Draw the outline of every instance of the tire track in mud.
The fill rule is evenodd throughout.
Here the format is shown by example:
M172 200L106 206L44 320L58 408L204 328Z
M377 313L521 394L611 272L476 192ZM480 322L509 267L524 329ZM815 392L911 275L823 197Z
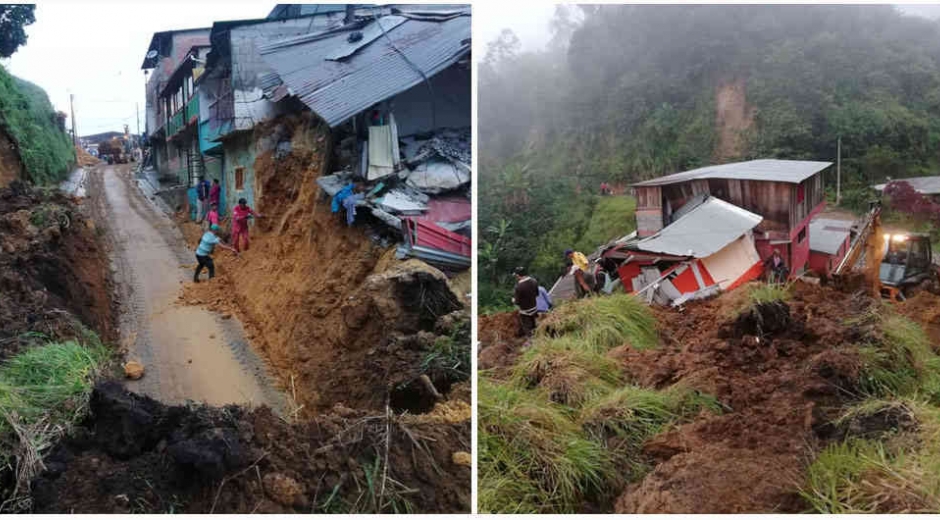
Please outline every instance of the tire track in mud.
M190 272L182 270L184 265L194 263L181 235L167 216L161 213L142 193L125 167L99 167L89 176L94 218L102 224L111 252L111 267L118 298L121 302L121 339L129 357L144 363L146 371L143 379L126 383L129 389L169 403L181 403L189 400L218 405L234 403L255 405L266 404L282 414L286 408L286 397L276 389L265 365L251 348L241 325L236 318L224 320L218 315L201 308L178 306L176 299L181 285Z

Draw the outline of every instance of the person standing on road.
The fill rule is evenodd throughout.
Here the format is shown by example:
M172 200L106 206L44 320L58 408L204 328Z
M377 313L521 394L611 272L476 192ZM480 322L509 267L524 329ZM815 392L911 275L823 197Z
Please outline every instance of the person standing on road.
M539 294L539 288L537 280L527 275L524 267L516 267L513 272L517 280L514 291L513 303L518 307L519 327L523 336L529 336L534 330L536 326L536 317L538 313L538 305L537 301Z
M213 224L208 231L205 232L201 238L199 245L195 253L198 265L195 270L194 277L194 283L199 283L199 276L203 268L208 268L209 279L213 279L215 271L213 260L211 256L216 245L234 252L238 254L236 250L223 242L215 233L220 229L218 225Z
M240 243L243 236L245 244L244 249L246 252L249 248L249 244L248 219L251 217L262 218L263 216L254 212L247 204L246 198L240 198L232 213L232 240L235 251L240 251Z
M198 209L197 222L202 223L206 216L208 210L210 186L208 180L203 179L198 182L197 187L197 198L198 202L197 207Z

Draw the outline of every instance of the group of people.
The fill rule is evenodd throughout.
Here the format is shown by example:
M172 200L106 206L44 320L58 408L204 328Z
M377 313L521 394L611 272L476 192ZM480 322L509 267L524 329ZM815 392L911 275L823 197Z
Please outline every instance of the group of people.
M247 251L250 246L248 224L250 218L259 218L264 217L249 207L245 198L240 198L232 211L231 237L232 245L227 244L219 235L221 228L221 223L218 210L221 189L218 179L214 179L211 187L206 179L197 185L198 212L198 222L204 223L205 231L195 252L197 264L194 274L194 282L198 284L200 275L204 268L208 270L209 280L215 276L215 268L212 255L216 246L229 250L237 255L243 250Z
M540 286L535 278L529 275L524 267L516 267L513 272L516 279L513 302L518 309L520 332L527 336L533 332L536 326L536 318L541 314L549 312L553 306L553 302L549 293L544 287ZM566 267L566 273L574 276L575 292L579 299L597 292L595 276L590 270L588 260L583 253L569 249L565 251Z
M612 195L613 193L613 189L611 185L605 181L600 183L600 195Z

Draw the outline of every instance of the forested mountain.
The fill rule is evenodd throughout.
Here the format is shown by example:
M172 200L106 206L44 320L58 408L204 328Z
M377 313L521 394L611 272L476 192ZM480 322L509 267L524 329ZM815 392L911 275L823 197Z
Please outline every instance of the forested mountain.
M843 203L854 205L866 199L863 187L886 178L938 173L940 161L940 22L903 15L891 6L831 6L607 5L559 8L551 25L553 36L547 49L522 53L520 42L508 30L490 44L479 74L480 224L481 234L480 265L481 305L490 306L508 301L504 291L513 284L507 274L515 265L529 266L547 287L561 270L563 249L573 246L588 252L608 238L632 231L632 217L615 218L603 212L621 210L628 205L608 202L597 212L597 185L603 181L623 184L709 164L762 157L835 161L837 138L842 137ZM598 240L598 221L609 236ZM834 189L834 174L825 180Z

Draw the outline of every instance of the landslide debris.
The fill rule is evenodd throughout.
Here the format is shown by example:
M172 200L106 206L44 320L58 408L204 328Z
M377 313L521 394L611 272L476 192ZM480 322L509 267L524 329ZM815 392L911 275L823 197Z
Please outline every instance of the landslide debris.
M481 509L496 511L659 513L824 512L905 512L937 510L940 478L927 469L940 462L935 440L940 428L940 358L919 324L902 318L898 311L924 324L928 333L936 324L940 298L925 292L896 307L864 295L797 282L785 290L753 285L677 309L652 308L659 340L652 349L621 335L621 345L607 350L596 340L616 325L589 300L571 303L565 315L596 315L576 328L568 318L545 320L529 346L504 356L513 365L485 373L481 382ZM497 332L507 316L481 320L481 349L481 358L504 340ZM569 490L554 487L562 473L545 483L540 476L560 471L564 464L573 465L563 475ZM519 449L535 469L529 470L507 454ZM553 442L579 443L577 455ZM499 472L515 475L511 481L499 481ZM559 393L558 375L564 376L564 393ZM526 378L505 379L506 374L526 374ZM587 397L571 401L573 390ZM611 360L619 367L610 373ZM554 329L554 340L544 335Z
M126 392L118 383L108 382L97 385L91 399L90 416L46 458L46 471L32 482L35 513L139 513L144 512L211 513L410 512L450 512L464 510L469 500L469 467L452 460L453 454L469 450L469 416L454 421L439 413L419 417L371 414L338 406L307 423L288 424L265 407L249 411L242 407L166 406L149 398Z
M0 309L0 359L6 358L22 350L40 334L50 340L64 340L76 336L76 318L107 340L114 339L116 332L112 319L111 298L107 253L99 243L93 222L84 218L74 200L54 191L33 188L20 181L14 181L9 187L0 189Z

